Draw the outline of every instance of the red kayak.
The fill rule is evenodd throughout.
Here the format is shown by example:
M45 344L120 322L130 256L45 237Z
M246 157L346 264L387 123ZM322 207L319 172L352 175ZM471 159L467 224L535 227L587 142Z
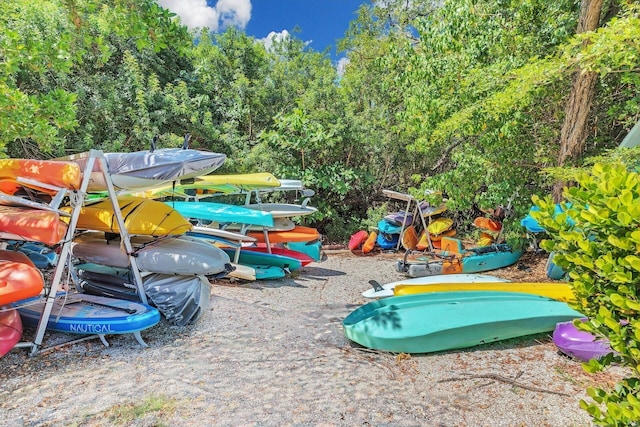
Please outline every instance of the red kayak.
M10 304L21 300L39 295L42 290L44 285L44 281L42 273L36 268L26 263L10 261L0 260L0 306Z
M271 252L272 254L290 257L299 260L304 267L315 260L308 255L301 252L285 248L271 246ZM257 252L268 253L267 245L264 243L256 243L255 245L247 246L243 246L241 250L247 250Z
M19 313L14 309L7 306L0 306L0 357L4 356L9 351L19 342L22 336L22 322Z
M350 238L348 246L351 251L355 250L359 248L367 239L369 235L369 233L368 232L364 230L360 230L352 235Z

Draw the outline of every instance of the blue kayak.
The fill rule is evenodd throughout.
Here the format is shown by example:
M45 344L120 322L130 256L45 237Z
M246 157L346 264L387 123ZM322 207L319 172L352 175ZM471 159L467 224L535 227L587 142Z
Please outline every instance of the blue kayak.
M391 297L366 304L351 312L342 322L345 336L356 343L369 348L394 352L423 353L465 348L511 338L552 331L557 323L585 316L570 308L566 303L531 294L491 291L469 291L465 292L442 292Z
M228 204L208 202L190 202L172 201L165 203L177 211L186 218L215 222L221 224L235 223L268 227L274 227L274 220L271 213Z

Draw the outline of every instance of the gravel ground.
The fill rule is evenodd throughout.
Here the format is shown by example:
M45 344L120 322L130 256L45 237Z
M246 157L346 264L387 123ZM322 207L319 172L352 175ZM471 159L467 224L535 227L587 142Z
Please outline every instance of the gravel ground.
M357 256L349 253L331 253L325 262L311 264L288 278L240 285L221 282L213 285L210 312L189 327L175 327L163 322L141 334L150 347L142 349L131 335L109 337L110 347L105 347L96 339L44 351L31 358L24 349L15 349L0 360L0 426L159 426L219 425L290 426L578 426L591 426L589 415L578 407L586 386L612 384L621 375L615 369L595 376L585 374L578 363L558 354L548 335L528 337L464 350L422 355L394 354L368 350L351 344L343 335L341 321L348 313L368 301L361 296L371 278L385 284L403 278L393 270L394 255ZM544 267L544 258L528 254L516 265L492 274L534 282ZM46 334L44 345L48 347L71 337L56 333ZM157 408L139 409L143 403L158 402Z

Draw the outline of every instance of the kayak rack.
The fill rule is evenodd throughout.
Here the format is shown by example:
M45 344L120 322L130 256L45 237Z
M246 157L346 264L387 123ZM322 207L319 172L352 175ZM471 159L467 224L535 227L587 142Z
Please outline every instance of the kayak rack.
M106 159L102 151L92 149L89 153L80 188L76 190L72 190L65 188L54 187L38 182L37 186L41 188L47 188L58 192L52 201L51 207L57 209L68 192L72 210L66 234L60 247L59 259L55 268L51 285L47 293L42 315L37 326L34 341L17 343L16 347L30 348L30 356L34 356L40 351L57 292L60 286L64 270L68 264L71 269L71 245L75 234L80 212L87 198L87 190L97 161L97 170L103 175L107 188L108 196L112 203L113 211L119 227L121 240L124 245L129 261L139 298L142 303L147 304L147 298L143 287L143 283L133 251L130 239L117 198L117 194L110 176ZM80 339L100 338L104 345L108 345L103 335L92 335ZM136 339L143 347L147 347L138 331L134 334ZM21 180L27 185L35 183L30 180Z

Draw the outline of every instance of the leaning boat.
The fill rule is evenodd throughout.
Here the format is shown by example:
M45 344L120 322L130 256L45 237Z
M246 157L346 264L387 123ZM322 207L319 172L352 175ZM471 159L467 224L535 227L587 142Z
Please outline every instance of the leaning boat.
M580 330L573 324L573 320L568 322L561 322L557 324L552 337L554 343L560 352L584 362L587 362L592 359L598 359L610 353L614 352L611 347L609 341L605 339L600 339L586 331Z
M446 292L398 296L377 300L364 305L350 313L342 322L345 336L356 343L369 348L393 352L424 353L465 348L511 338L552 331L557 323L571 320L584 316L564 303L535 295L506 292L474 291L470 292Z

